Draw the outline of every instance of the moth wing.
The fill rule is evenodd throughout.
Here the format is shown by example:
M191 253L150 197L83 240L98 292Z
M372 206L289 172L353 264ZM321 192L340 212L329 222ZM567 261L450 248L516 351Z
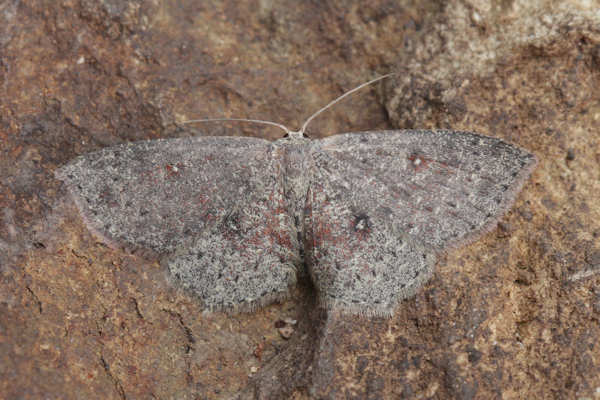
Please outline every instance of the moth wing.
M275 298L284 297L290 285L295 282L295 269L299 256L295 230L283 206L282 172L280 162L270 143L262 139L229 137L199 137L148 141L120 145L80 156L57 171L56 176L67 184L89 228L108 243L147 249L166 255L164 259L174 277L203 300L208 309L246 309Z
M413 130L370 132L337 135L315 143L311 151L314 167L307 214L306 254L311 258L309 265L324 302L350 311L359 310L375 313L389 314L397 302L412 293L430 275L434 254L450 246L460 244L495 226L496 221L508 208L535 164L535 157L526 151L497 139L466 132ZM385 298L393 299L386 305Z
M431 249L440 250L476 237L478 233L494 227L499 217L508 210L536 163L535 157L527 151L498 139L468 132L450 131L406 130L402 131L384 131L337 135L320 141L316 147L316 163L323 162L326 168L336 171L335 178L349 187L356 202L374 207L370 212L385 215L402 225L400 230Z

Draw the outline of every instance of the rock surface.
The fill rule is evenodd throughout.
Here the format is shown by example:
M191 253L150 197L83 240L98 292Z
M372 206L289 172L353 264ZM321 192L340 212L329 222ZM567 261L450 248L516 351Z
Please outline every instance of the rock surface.
M600 131L600 19L595 2L571 1L451 2L327 1L164 1L8 0L0 3L0 391L6 399L66 398L123 398L231 399L264 371L277 371L291 399L310 399L299 353L293 345L317 350L329 365L338 398L367 399L430 398L600 398L600 324ZM216 124L183 129L179 123L187 119L226 116L274 120L296 129L305 117L345 91L373 77L393 70L401 73L379 92L367 89L319 117L308 130L314 138L341 132L389 128L448 128L475 131L508 140L535 153L540 164L497 229L439 261L433 279L391 319L332 318L326 328L338 340L323 347L312 332L313 290L301 284L290 300L246 315L204 314L192 297L169 286L158 262L104 247L88 231L52 171L79 154L126 141L197 134L279 137L280 132L252 125ZM276 324L287 318L298 320L298 327L288 342L281 337Z

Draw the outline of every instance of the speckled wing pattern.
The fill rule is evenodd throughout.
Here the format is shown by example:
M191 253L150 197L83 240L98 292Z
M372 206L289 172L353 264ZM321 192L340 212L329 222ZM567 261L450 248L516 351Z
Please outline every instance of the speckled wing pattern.
M286 296L289 286L295 283L297 270L304 260L318 292L322 304L330 309L370 315L390 315L401 300L413 294L431 275L437 254L449 247L458 245L493 227L500 216L506 211L535 164L534 155L500 140L468 132L409 130L342 134L315 141L298 137L281 139L273 143L261 139L229 137L205 137L148 141L117 146L80 156L57 171L57 177L66 182L89 228L109 243L148 249L160 254L174 279L201 299L208 310L248 310Z
M306 253L311 274L325 305L354 313L390 315L400 300L409 296L430 276L437 253L450 246L457 245L475 237L479 233L494 226L501 214L507 210L535 163L534 155L497 139L467 132L408 130L371 132L336 135L314 143L310 153L314 162L305 222L307 228Z
M202 299L206 308L211 310L232 309L247 310L276 298L285 297L290 285L295 283L298 257L296 232L283 205L282 170L278 157L274 156L272 143L262 139L229 137L199 137L138 142L108 148L78 157L57 171L56 176L66 182L89 228L108 243L127 247L150 249L159 254L166 255L163 261L169 268L172 276Z

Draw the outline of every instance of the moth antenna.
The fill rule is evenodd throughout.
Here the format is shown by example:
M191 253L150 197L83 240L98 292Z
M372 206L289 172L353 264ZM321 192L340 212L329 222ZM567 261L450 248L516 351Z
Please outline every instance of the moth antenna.
M181 122L181 124L185 124L201 122L211 122L226 121L243 122L247 122L261 124L274 126L279 128L283 130L288 134L291 132L288 128L281 124L270 121L258 120L254 119L232 118L212 118L210 119L204 119L190 120Z
M389 77L397 73L390 73L385 75L384 75L369 81L358 86L345 93L332 101L323 107L313 114L305 121L300 130L300 134L304 134L306 128L311 121L322 112L329 108L351 94L361 89L366 86L370 85L376 82Z

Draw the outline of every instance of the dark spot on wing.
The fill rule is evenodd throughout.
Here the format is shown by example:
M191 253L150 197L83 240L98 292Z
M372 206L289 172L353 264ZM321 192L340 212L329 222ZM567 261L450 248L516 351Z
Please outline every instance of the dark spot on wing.
M355 232L364 232L366 233L370 231L372 227L372 224L370 219L368 215L361 213L362 214L355 215L354 218L353 224L353 228Z

